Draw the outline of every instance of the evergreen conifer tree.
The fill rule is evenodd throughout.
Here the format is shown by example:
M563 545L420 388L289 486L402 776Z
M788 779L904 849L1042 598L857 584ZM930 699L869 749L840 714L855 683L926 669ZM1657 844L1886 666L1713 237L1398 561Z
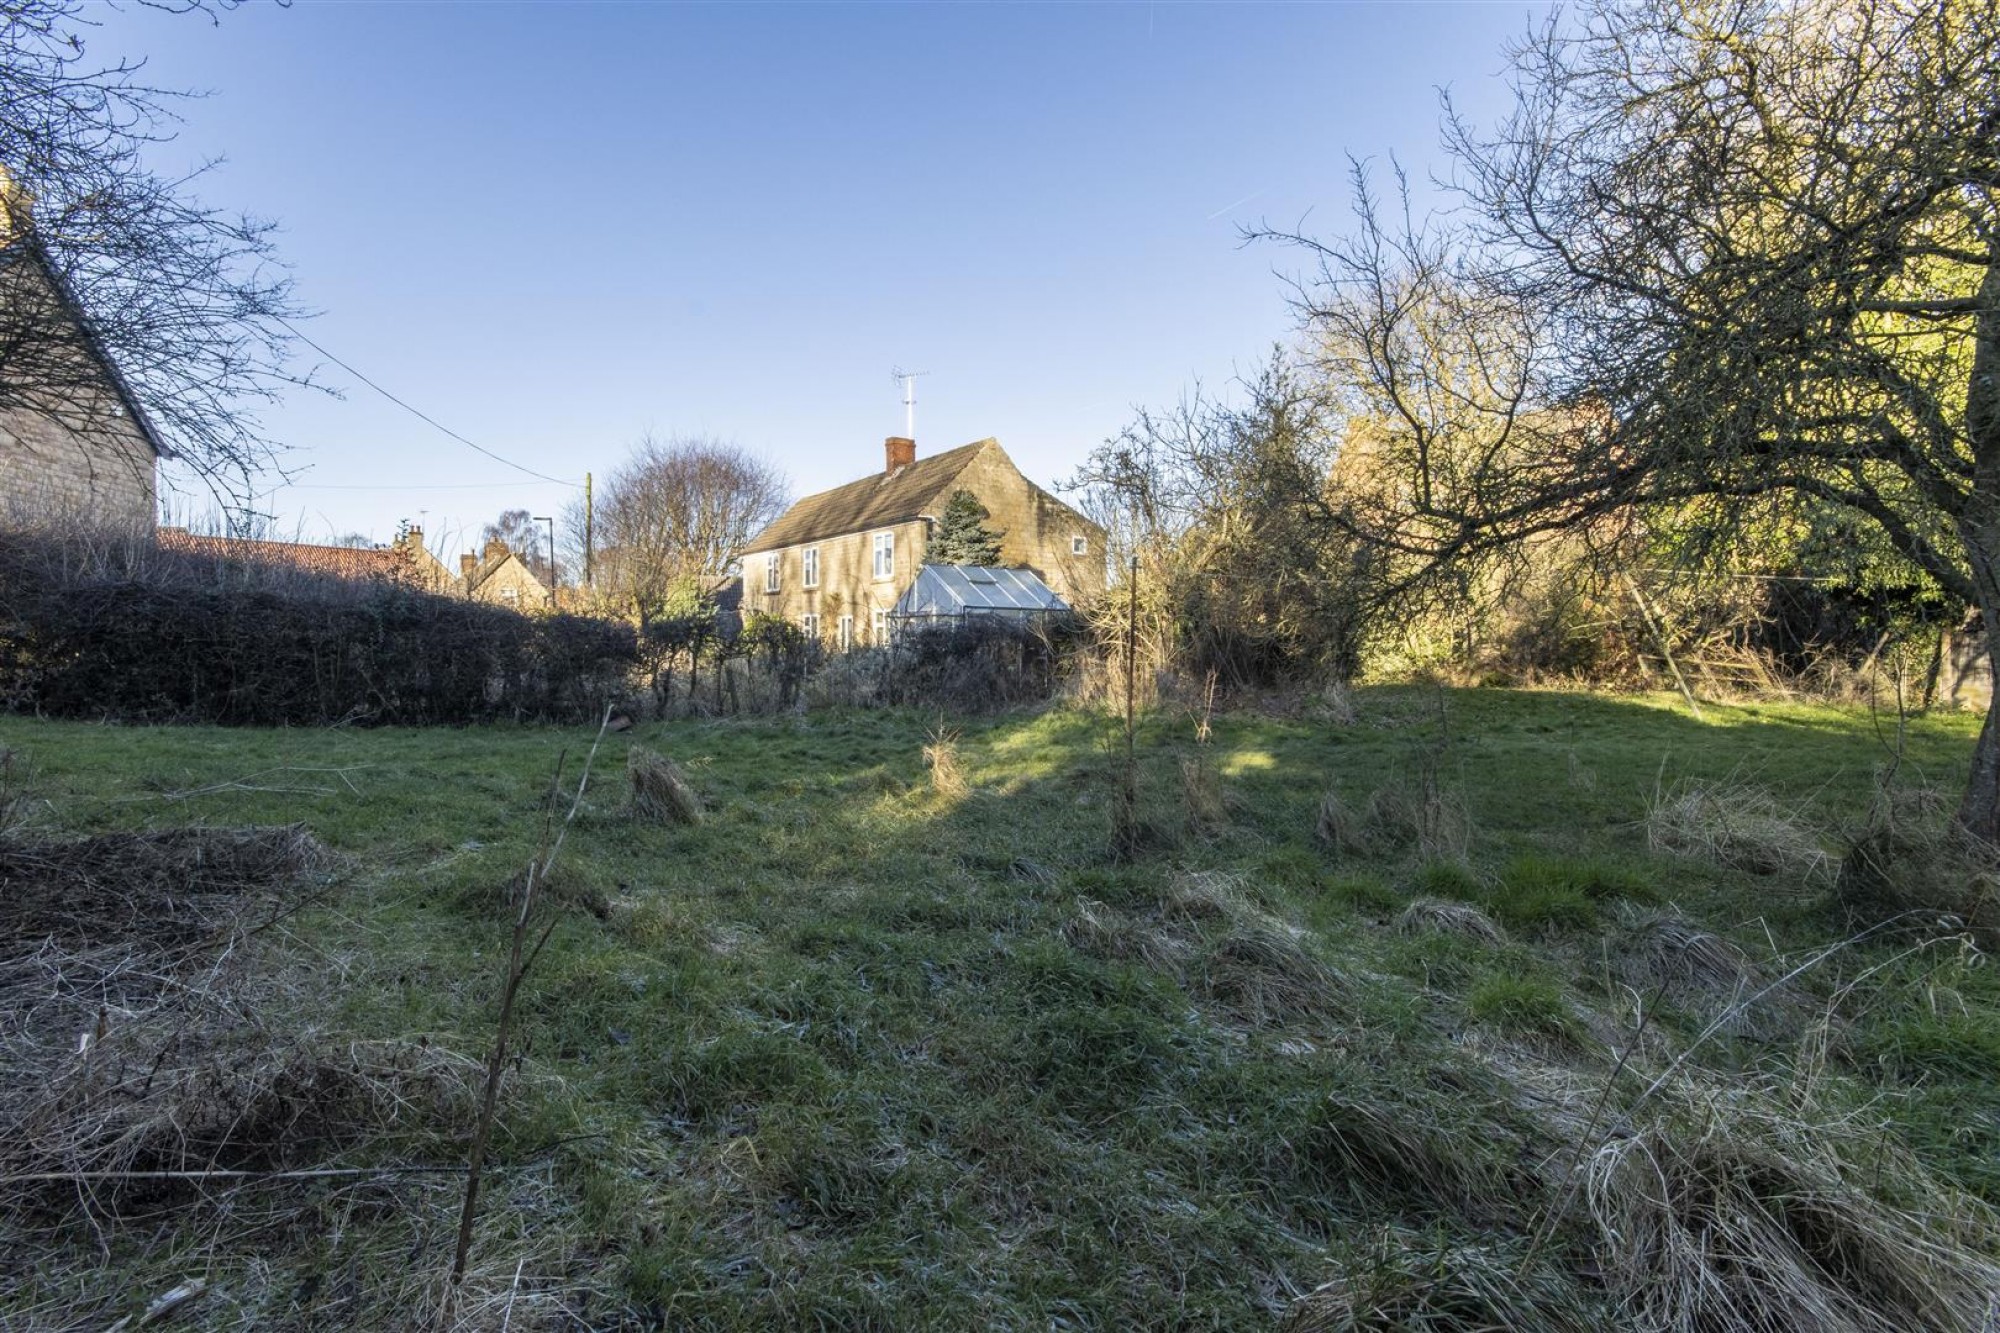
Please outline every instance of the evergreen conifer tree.
M971 491L960 488L953 493L937 523L928 546L925 563L991 566L999 560L1003 533L994 532L983 524L990 514Z

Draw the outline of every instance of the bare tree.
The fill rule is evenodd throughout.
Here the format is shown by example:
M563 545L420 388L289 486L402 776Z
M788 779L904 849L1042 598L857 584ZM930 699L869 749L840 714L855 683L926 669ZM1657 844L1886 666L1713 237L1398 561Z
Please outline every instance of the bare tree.
M483 527L481 537L482 543L498 541L520 557L534 576L550 587L554 586L545 528L536 524L530 511L526 509L508 509Z
M243 498L249 476L272 462L274 446L260 430L253 407L305 379L288 371L289 319L298 317L287 280L275 267L272 224L207 208L192 195L193 177L166 179L146 166L145 150L171 136L174 94L147 86L133 62L99 63L89 55L90 22L85 0L10 0L0 7L0 195L5 195L0 241L0 408L46 415L73 429L93 428L112 399L92 352L103 352L169 449L223 498ZM215 14L232 0L189 0L157 7Z
M1702 508L1724 520L1773 501L1820 504L1878 528L1916 569L1982 613L1990 643L2000 648L2000 0L1726 0L1721 5L1594 0L1578 13L1557 16L1510 53L1517 107L1487 134L1446 112L1464 210L1439 226L1393 219L1365 198L1357 233L1332 244L1302 237L1322 266L1301 294L1301 313L1339 379L1366 404L1394 480L1377 497L1396 506L1388 518L1354 507L1346 520L1391 544L1412 579L1545 530L1572 529L1650 504ZM2000 711L1989 713L1958 820L1971 835L2000 846Z
M774 467L737 446L695 436L662 440L647 436L637 445L629 459L597 487L594 520L594 581L597 591L643 621L665 609L677 595L701 595L730 571L741 546L782 511L788 502L788 482ZM572 542L586 530L580 501L573 504L564 526Z

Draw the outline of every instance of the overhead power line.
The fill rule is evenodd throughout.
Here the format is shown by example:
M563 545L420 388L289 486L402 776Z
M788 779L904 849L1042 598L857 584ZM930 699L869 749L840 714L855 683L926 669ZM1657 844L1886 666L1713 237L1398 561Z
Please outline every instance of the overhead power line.
M445 435L483 455L514 470L543 481L578 488L579 483L549 476L498 454L448 427L388 390L352 365L335 355L284 319L274 317L275 321L312 349L391 402Z

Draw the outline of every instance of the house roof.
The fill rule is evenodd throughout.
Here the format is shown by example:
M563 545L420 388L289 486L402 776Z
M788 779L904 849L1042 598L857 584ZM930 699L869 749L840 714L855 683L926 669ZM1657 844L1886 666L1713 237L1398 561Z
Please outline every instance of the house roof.
M191 533L182 528L164 527L157 531L158 546L167 550L257 563L287 566L311 573L353 580L408 578L414 571L407 552L399 547L356 548L232 538Z
M25 260L35 266L75 324L89 353L104 371L121 405L157 457L170 459L174 456L156 430L128 380L105 348L96 326L83 309L40 241L29 235L0 243L0 267Z
M742 555L767 551L872 528L880 528L917 519L946 487L971 463L979 451L998 442L986 439L925 458L892 472L877 473L800 500L742 548Z
M1028 569L959 565L933 564L925 566L889 614L893 617L959 616L965 614L1063 612L1071 608L1036 575Z

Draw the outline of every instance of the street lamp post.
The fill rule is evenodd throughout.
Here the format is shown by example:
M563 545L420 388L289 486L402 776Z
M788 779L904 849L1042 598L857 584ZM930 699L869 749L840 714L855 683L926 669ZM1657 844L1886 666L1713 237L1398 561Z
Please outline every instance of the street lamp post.
M551 606L554 607L559 582L556 563L556 551L554 521L553 516L534 516L533 521L548 524L548 565Z

